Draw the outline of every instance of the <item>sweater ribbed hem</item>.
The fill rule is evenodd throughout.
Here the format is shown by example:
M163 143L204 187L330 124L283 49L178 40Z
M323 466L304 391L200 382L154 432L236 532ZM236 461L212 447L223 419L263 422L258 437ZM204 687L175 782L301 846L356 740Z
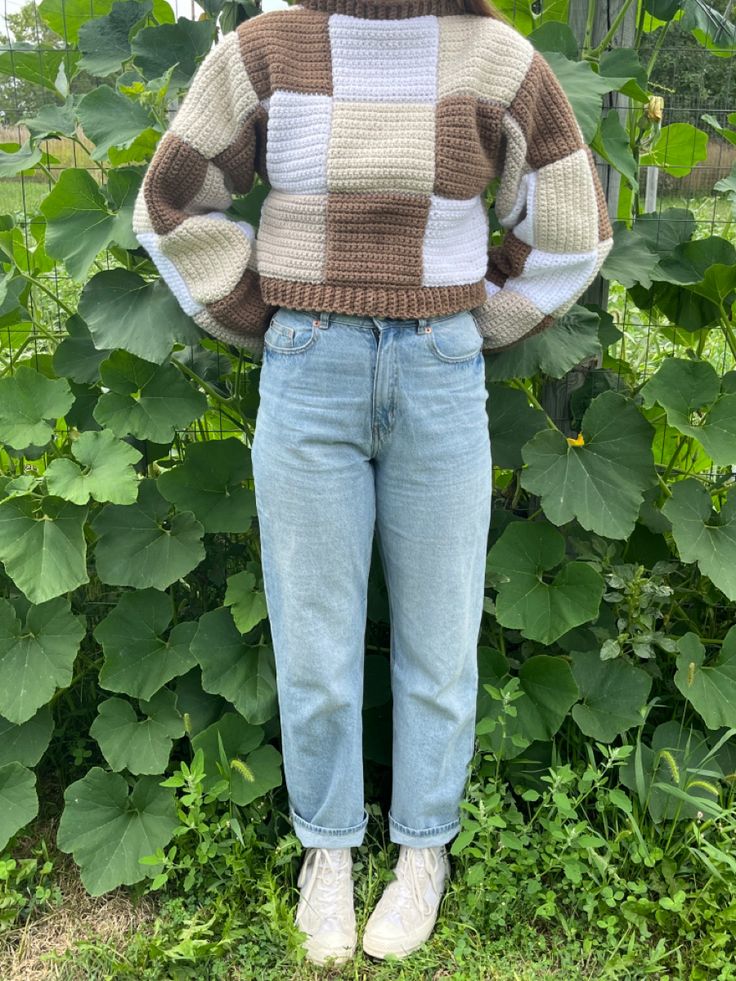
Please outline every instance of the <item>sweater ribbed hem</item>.
M402 287L394 289L387 288L346 286L301 282L260 276L261 296L266 303L296 309L318 310L357 315L393 318L416 318L451 314L480 305L486 298L485 280L481 279L475 283L441 287Z
M464 8L458 0L299 0L299 5L305 8L330 14L338 13L361 18L389 20L430 15L440 16L465 13Z

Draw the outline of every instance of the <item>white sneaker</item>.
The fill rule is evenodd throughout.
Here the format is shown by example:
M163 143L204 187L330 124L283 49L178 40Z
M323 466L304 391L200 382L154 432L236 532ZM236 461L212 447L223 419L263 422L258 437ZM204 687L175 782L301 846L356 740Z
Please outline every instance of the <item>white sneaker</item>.
M318 964L324 964L329 957L335 958L335 963L343 963L355 954L357 935L354 907L354 885L352 877L352 856L350 848L307 847L297 881L301 891L295 919L296 926L307 934L307 940L302 943L308 954L308 959Z
M423 944L431 934L437 918L440 901L450 869L445 846L419 847L401 845L399 857L394 870L396 879L389 882L367 922L363 936L363 948L366 953L376 958L385 958L389 953L401 958L411 953Z

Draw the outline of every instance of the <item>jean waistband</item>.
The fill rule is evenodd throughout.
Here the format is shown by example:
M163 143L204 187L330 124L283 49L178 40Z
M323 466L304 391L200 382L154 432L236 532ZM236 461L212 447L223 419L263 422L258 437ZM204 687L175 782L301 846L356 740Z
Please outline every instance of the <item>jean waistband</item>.
M326 327L332 324L363 327L369 330L380 324L388 326L403 326L417 328L424 328L429 325L457 316L458 311L447 314L443 314L426 317L402 318L394 318L375 315L356 315L333 311L307 310L295 310L310 317L322 327Z

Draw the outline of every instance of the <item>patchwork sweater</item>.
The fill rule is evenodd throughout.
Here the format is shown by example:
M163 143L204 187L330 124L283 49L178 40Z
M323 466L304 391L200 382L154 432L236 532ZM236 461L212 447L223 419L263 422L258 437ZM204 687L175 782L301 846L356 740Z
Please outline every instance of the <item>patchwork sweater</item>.
M143 176L134 211L133 232L182 307L207 334L261 357L268 320L279 306L395 318L419 318L471 310L484 337L483 350L503 350L548 327L576 301L598 273L613 243L607 206L594 161L568 99L547 61L519 31L494 18L460 12L455 0L304 0L297 6L256 15L226 35L206 54ZM252 188L257 174L267 187L257 227L233 212L232 201ZM493 207L505 237L492 246L485 193L497 178Z

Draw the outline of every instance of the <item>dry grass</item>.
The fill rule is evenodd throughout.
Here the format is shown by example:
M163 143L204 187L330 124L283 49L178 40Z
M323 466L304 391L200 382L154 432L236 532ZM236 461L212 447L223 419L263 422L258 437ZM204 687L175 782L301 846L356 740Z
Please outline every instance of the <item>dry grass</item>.
M4 981L45 981L63 978L67 981L72 977L68 964L60 965L48 960L50 954L58 955L73 948L78 941L86 939L116 946L144 923L150 922L156 914L156 903L149 897L143 897L134 908L126 889L121 888L99 897L90 897L80 880L78 869L71 856L54 850L53 883L60 891L62 899L59 907L31 917L23 926L0 935L0 978ZM35 822L32 835L19 840L13 855L17 860L28 855L33 844L43 838L49 845L55 840L56 830L55 823L47 820Z

